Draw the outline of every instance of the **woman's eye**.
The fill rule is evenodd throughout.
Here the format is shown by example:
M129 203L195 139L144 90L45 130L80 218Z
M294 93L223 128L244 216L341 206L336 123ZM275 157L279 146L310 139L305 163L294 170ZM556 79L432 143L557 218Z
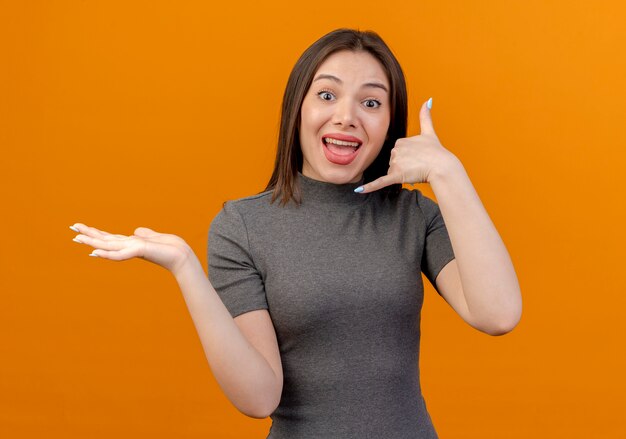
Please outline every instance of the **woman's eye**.
M365 106L369 108L376 108L380 106L382 104L377 100L373 99L369 99L365 101Z
M334 97L332 93L327 91L321 91L318 93L318 97L319 95L321 99L326 100L332 100Z

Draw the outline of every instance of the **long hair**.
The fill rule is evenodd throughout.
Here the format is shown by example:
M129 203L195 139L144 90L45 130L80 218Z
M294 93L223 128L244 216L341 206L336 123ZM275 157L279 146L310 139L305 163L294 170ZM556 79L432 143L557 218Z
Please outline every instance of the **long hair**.
M372 31L362 31L342 28L333 31L323 36L310 46L299 58L289 76L283 98L277 152L273 173L264 191L273 191L272 204L280 195L283 206L291 199L297 204L301 204L301 195L297 175L302 169L303 160L299 136L302 103L311 85L314 74L322 63L333 53L344 50L355 51L364 51L374 56L383 66L390 85L390 123L386 139L378 156L364 172L365 183L387 174L391 151L397 139L406 137L407 125L407 95L405 78L400 65L391 51L379 35ZM402 184L395 184L381 189L388 194L397 194L401 188Z

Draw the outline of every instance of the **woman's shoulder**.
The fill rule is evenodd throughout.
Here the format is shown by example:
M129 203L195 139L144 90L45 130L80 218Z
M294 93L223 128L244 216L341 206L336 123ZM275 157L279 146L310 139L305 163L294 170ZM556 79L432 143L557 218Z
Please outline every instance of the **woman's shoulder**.
M377 204L382 207L398 213L406 214L410 212L414 212L424 217L429 218L435 216L438 212L438 204L431 198L423 194L421 190L415 187L409 188L402 187L396 194L386 196L380 195Z
M434 201L430 197L426 196L420 189L416 187L408 188L403 187L400 192L400 194L403 198L404 201L411 201L421 203L427 200Z
M214 219L212 223L217 224L225 222L236 222L241 221L250 216L259 216L268 211L271 205L272 191L270 190L240 198L227 200L223 202L222 207Z
M271 199L273 191L269 190L241 198L229 200L224 201L223 207L229 206L241 209L251 209L260 206L262 206L269 203Z
M398 206L411 205L417 206L422 202L425 197L422 193L418 188L410 188L402 187L397 193L388 195L380 195L380 200L386 200Z
M417 188L402 188L398 195L398 205L419 210L427 219L437 215L439 211L439 207L435 200L423 194L422 191Z

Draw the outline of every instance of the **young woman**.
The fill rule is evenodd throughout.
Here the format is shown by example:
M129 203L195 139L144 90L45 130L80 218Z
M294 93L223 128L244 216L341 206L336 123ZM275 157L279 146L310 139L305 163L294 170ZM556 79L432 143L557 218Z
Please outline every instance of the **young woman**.
M276 162L271 179L262 193L226 203L210 226L208 245L208 279L193 251L181 238L140 227L131 236L113 235L82 224L75 224L76 240L94 247L93 255L118 261L138 256L171 270L181 288L214 375L228 398L243 413L254 418L272 417L269 438L437 438L421 391L419 371L420 321L423 294L422 271L444 300L470 325L493 336L509 332L521 317L521 295L512 262L459 160L439 143L430 118L431 99L420 110L421 135L406 138L407 98L404 74L391 51L376 33L340 29L323 36L303 53L290 75L284 96ZM415 190L402 189L402 183L425 183L431 184L440 205Z

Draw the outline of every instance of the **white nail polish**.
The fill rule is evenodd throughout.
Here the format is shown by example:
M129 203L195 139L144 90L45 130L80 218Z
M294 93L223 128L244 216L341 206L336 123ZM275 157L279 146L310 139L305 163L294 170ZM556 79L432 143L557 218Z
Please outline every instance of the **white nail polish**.
M79 231L76 227L72 226L69 227L69 228L74 231L78 233L79 233Z
M93 253L92 253L87 256L98 257L98 255Z
M74 238L73 241L79 243L83 244L81 243L83 242L78 239L79 238Z

